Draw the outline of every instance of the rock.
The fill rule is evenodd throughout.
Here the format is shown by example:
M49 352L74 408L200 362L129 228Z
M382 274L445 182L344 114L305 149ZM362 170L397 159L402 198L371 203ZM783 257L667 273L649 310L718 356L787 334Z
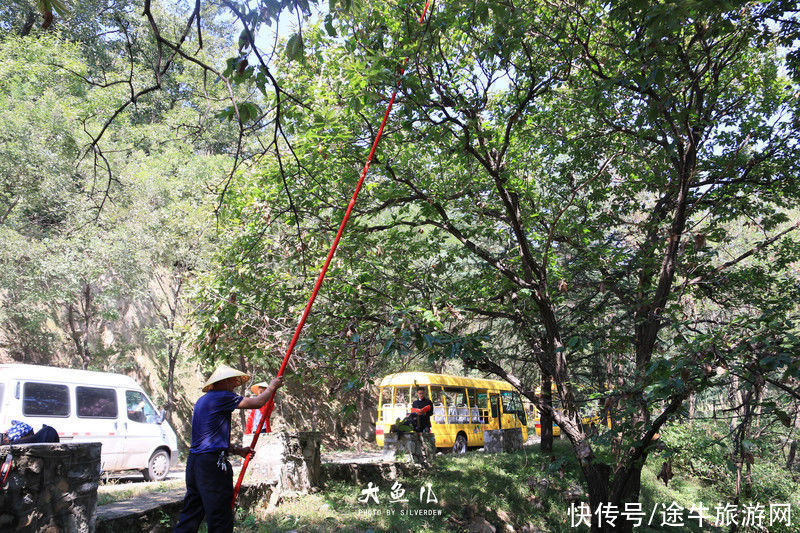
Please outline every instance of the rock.
M531 491L540 493L545 492L549 489L551 484L550 480L546 478L538 479L534 476L528 477L527 483Z
M527 498L527 500L533 508L538 509L543 509L544 505L542 500L540 499L535 495L532 495Z
M472 518L468 525L468 531L471 533L496 533L496 528L489 523L484 517L479 515Z
M581 488L577 486L574 486L569 489L561 493L563 498L567 502L575 502L583 497L583 492Z
M484 449L485 453L499 453L504 451L504 442L503 444L504 434L503 430L486 430L484 433Z
M437 454L435 443L435 435L431 433L424 433L420 434L412 433L391 433L384 436L383 460L386 462L394 462L396 461L407 462L424 466L428 466L431 459Z
M494 453L514 451L522 449L522 431L520 427L500 430L488 430L484 431L484 449L485 453Z
M277 482L277 491L294 491L307 492L321 484L321 462L320 451L321 435L317 432L276 432L260 436L255 452L244 480L253 484Z
M504 429L504 450L505 452L522 450L523 447L522 428L511 428L509 429Z
M100 443L56 443L52 444L31 444L8 446L0 446L0 457L12 456L13 462L4 490L0 491L0 530L27 531L89 532L95 530L96 521L97 487L100 475Z

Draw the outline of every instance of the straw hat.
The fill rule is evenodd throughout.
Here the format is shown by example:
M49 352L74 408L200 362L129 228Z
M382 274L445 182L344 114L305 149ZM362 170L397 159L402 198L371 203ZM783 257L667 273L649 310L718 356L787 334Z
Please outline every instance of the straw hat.
M218 367L207 380L202 389L203 392L208 392L215 383L231 378L238 378L237 381L236 386L240 386L250 380L250 376L229 366L223 364Z
M270 386L269 385L266 381L262 381L251 386L251 392L255 394L259 394L258 389L260 387L267 388Z

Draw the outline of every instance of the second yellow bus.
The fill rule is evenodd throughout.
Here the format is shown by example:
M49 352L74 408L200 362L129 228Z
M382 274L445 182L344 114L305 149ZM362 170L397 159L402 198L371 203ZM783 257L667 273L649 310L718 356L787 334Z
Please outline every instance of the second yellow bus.
M521 428L523 441L527 440L527 420L520 394L509 384L503 381L471 378L424 372L404 372L387 375L379 384L378 419L376 425L376 443L383 447L384 435L398 419L402 420L408 415L418 387L424 387L433 404L433 413L431 417L431 430L435 437L436 448L451 449L457 453L463 453L470 447L484 446L484 430L516 428Z

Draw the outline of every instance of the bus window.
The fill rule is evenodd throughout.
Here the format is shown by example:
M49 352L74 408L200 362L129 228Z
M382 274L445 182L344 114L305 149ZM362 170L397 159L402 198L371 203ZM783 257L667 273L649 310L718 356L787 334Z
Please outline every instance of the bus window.
M456 423L461 424L468 423L468 413L466 388L460 387L445 387L444 392L446 403L448 423Z
M500 415L499 404L499 400L497 394L491 394L490 397L491 417L494 419L498 419Z
M503 412L509 414L515 414L523 425L527 425L524 409L519 395L517 392L507 391L502 391L501 395L503 407Z
M468 396L469 418L469 423L480 423L481 418L480 414L480 410L477 404L477 390L473 388L468 388L467 391Z
M432 423L445 424L446 422L443 390L441 386L430 385L430 399L433 404L433 412Z
M399 386L395 388L395 394L394 403L395 407L404 406L409 402L409 386Z
M379 405L378 414L378 422L380 422L387 419L385 415L386 410L392 406L389 403L391 395L391 389L387 387L382 387L379 392L378 407Z
M484 424L488 424L489 417L488 404L488 392L485 390L476 390L476 402L479 408L480 422Z
M399 419L404 419L408 413L409 390L410 386L398 386L394 387L388 386L384 388L381 396L382 418L385 422L393 423Z

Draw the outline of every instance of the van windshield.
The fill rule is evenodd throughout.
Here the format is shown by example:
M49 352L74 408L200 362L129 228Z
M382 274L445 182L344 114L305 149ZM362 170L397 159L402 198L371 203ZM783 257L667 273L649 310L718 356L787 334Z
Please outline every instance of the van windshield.
M147 398L141 391L126 391L127 416L129 420L136 422L154 424L159 423L159 415Z

